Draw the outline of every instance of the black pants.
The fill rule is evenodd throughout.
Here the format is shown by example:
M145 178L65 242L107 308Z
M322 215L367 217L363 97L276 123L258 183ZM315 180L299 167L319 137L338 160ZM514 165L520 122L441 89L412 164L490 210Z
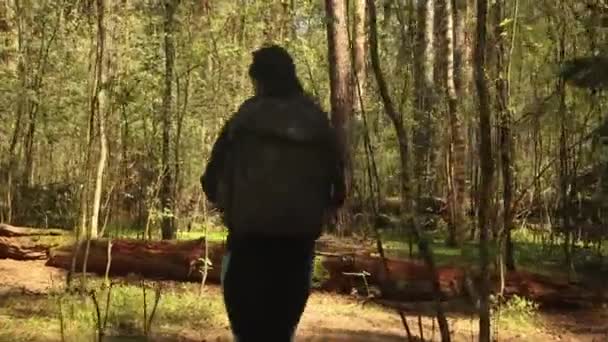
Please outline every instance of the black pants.
M290 342L309 298L314 252L314 239L279 239L259 238L237 239L232 238L229 242L228 251L222 266L224 299L233 334L238 342L266 341L271 342Z

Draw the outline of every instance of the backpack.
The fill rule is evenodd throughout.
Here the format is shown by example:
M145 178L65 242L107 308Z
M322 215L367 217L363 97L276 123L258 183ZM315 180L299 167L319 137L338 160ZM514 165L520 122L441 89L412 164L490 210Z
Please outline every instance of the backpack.
M225 168L221 183L224 212L224 221L233 235L295 236L320 236L325 212L330 202L330 194L336 159L336 151L332 144L333 131L326 113L311 100L303 96L286 99L257 97L247 100L233 117L228 127L229 148L226 154Z

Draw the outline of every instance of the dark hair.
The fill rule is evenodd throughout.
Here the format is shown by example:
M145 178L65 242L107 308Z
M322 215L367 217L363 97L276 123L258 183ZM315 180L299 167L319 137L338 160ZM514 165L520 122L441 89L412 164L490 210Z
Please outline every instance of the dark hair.
M270 45L272 46L263 47L257 50L252 53L253 61L249 69L249 76L263 86L264 95L275 97L284 97L303 93L303 89L300 82L297 77L294 63L292 58L285 49L277 45Z

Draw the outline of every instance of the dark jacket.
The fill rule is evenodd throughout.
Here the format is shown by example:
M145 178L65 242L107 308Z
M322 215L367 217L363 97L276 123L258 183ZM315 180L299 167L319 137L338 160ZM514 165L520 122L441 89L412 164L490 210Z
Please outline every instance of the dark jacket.
M221 201L219 200L220 192L220 183L223 173L226 172L225 165L228 150L229 150L231 141L229 135L231 126L236 120L234 115L223 127L218 138L213 147L210 158L205 171L201 178L201 185L209 201L217 206ZM345 198L344 164L338 146L335 134L332 134L333 138L327 149L332 151L335 156L335 165L334 170L328 195L330 199L329 204L330 205L327 209L329 213L343 205ZM244 105L251 101L256 101L256 96L244 102ZM217 208L222 210L221 205Z

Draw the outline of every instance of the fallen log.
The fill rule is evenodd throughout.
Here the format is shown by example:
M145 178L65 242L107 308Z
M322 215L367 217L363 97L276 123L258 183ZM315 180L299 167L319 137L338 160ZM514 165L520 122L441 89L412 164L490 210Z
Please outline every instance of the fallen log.
M364 280L344 274L351 273L368 272L367 284L384 290L383 296L394 299L431 298L432 294L429 279L429 275L422 263L405 260L389 259L388 261L391 279L385 274L380 258L368 255L331 253L322 251L316 256L325 273L318 281L322 290L344 293L350 293L353 288L364 286ZM126 240L112 240L110 275L117 276L125 276L132 274L151 279L186 281L201 281L202 258L204 254L204 243L202 239L185 241L160 241ZM93 240L90 247L87 266L87 271L101 275L105 274L108 256L108 240ZM226 246L222 243L209 243L209 259L211 266L208 271L207 282L220 283L221 261ZM47 265L70 270L74 246L64 246L51 251ZM453 285L459 282L456 278L462 273L454 268L446 268L440 274L447 296L455 296L460 292ZM76 260L76 271L81 272L85 247L82 246Z
M29 228L31 227L18 227L6 224L0 223L0 237L13 237L36 236L56 236L69 235L70 232L65 230L57 229Z
M387 262L390 275L386 275L380 258L372 255L355 253L343 254L318 250L316 256L318 265L322 266L322 274L315 273L316 282L320 290L349 294L354 288L364 295L371 290L381 292L375 297L395 301L430 301L434 299L428 270L422 262L389 258ZM204 254L204 243L202 239L183 241L161 241L127 240L112 240L110 276L125 276L134 275L149 279L184 281L193 282L201 280L202 258ZM589 299L589 294L584 290L560 280L524 272L512 272L507 275L506 283L507 295L517 294L541 303L545 302L555 304L560 302ZM464 268L450 266L437 267L443 302L466 297L470 294L465 289L466 278ZM91 242L86 272L104 275L106 270L108 250L108 240L95 240ZM216 284L220 282L221 260L225 252L225 243L212 242L208 244L209 260L211 264L208 271L207 282ZM69 270L71 265L74 246L63 246L52 250L46 265ZM84 250L84 245L77 256L76 271L81 273Z
M433 294L431 280L431 275L427 268L422 262L407 260L388 258L387 263L389 274L387 275L380 257L364 255L353 255L338 256L325 255L320 258L320 263L330 275L320 285L325 290L334 291L342 293L350 293L353 288L358 288L362 291L370 290L362 288L367 285L376 287L382 292L381 297L396 300L433 300ZM464 277L463 269L448 266L438 268L439 279L443 298L460 296L463 292L462 281ZM368 273L364 282L363 276L345 276L345 274L362 274L364 272Z
M50 249L66 243L70 239L69 232L56 229L41 229L22 227L17 227L5 224L0 224L0 259L29 260L40 260L47 259Z
M43 260L47 258L49 249L48 245L32 243L30 240L18 239L12 239L4 237L0 237L0 259L11 259L23 261L24 260Z
M183 241L152 241L119 239L121 240L112 240L111 253L111 260L109 274L115 276L127 276L132 274L151 279L185 281L196 281L202 279L197 267L203 264L201 259L204 255L204 244L203 239ZM108 258L108 239L100 239L91 241L86 271L100 275L105 274ZM71 268L74 246L63 246L52 251L46 265L70 270ZM209 257L211 264L208 271L208 280L212 282L219 282L221 259L224 252L224 244L209 244ZM85 249L84 242L76 259L76 272L82 272Z

